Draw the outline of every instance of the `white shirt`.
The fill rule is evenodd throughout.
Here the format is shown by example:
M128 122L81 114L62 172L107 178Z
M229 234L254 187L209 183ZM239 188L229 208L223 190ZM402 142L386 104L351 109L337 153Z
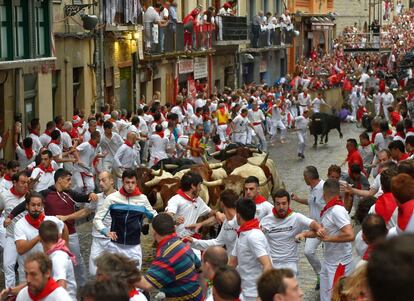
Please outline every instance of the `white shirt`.
M45 298L40 301L73 301L68 292L62 287L59 287L56 289ZM32 300L29 295L28 292L28 287L26 286L21 290L17 296L17 297L16 301L30 301Z
M32 149L38 153L39 153L40 150L43 146L39 138L39 136L33 133L30 133L28 137L32 138L33 143L32 145Z
M62 159L62 150L61 146L54 143L49 143L49 145L47 147L48 150L51 151L53 157L57 157L56 156L61 159ZM59 167L62 168L63 166L63 164L62 163L58 163Z
M44 133L40 135L39 140L41 143L43 147L48 147L46 146L50 143L51 139L51 136L47 135L49 134Z
M138 129L140 134L147 135L148 135L148 127L146 122L144 118L142 117L144 116L138 116L140 121Z
M171 109L171 113L174 113L178 115L178 119L181 124L186 114L186 110L183 110L181 106L175 106Z
M97 194L98 198L98 202L91 202L87 205L89 209L95 212L99 211L102 207L104 203L106 197L103 192ZM109 238L96 229L94 224L92 231L92 237L96 238L100 238L109 240ZM105 227L106 228L110 229L112 220L110 214L107 214L102 221Z
M237 258L238 263L237 268L241 278L242 296L246 298L255 298L258 296L256 283L258 279L263 272L263 268L259 260L260 257L265 256L270 256L270 251L268 243L264 234L260 229L253 229L249 231L242 232L236 241L235 246L232 252L232 256L238 257Z
M76 148L79 153L79 162L75 163L73 167L74 171L83 172L87 173L92 176L93 170L93 161L96 156L98 153L98 145L96 148L92 146L89 142L84 142L79 145Z
M260 123L265 120L265 117L262 110L259 109L257 110L256 111L251 109L250 111L249 109L248 117L249 119L252 123ZM259 124L255 124L257 125Z
M6 191L10 189L13 185L13 182L10 180L8 180L3 177L0 182L0 193L2 194Z
M298 244L295 240L295 236L307 229L308 229L313 220L297 212L293 212L285 218L281 219L274 216L273 213L268 215L261 220L261 228L266 237L270 247L270 252L272 260L274 266L288 262L298 262L299 258L298 249Z
M77 294L77 284L75 279L74 270L73 264L69 256L66 252L58 250L50 254L49 257L52 262L52 277L55 281L64 280L66 281L66 289L73 301L77 300L76 296Z
M320 108L321 104L326 104L326 102L322 99L316 98L312 101L312 105L314 113L316 113L320 112Z
M301 106L309 106L311 103L311 96L308 94L305 95L303 92L298 95L298 101Z
M276 105L273 105L272 109L272 113L271 117L272 121L275 121L276 122L281 120L282 119L281 112L281 108Z
M263 202L259 204L256 204L256 208L255 217L256 218L260 221L261 221L261 219L270 214L271 214L274 207L270 202L266 201Z
M389 92L387 93L384 92L381 96L382 100L382 103L384 108L389 108L387 107L391 106L394 101L394 97L393 97L392 93Z
M37 155L37 153L32 147L33 151L33 154L31 158L29 159L26 155L25 150L18 145L16 148L16 154L20 165L20 169L24 169L33 162L34 162Z
M196 98L195 105L195 109L199 108L200 107L204 107L206 104L206 100L202 99L203 98L198 98L197 100Z
M19 197L13 194L10 189L3 192L2 191L3 199L0 199L1 205L0 203L0 207L4 207L3 216L7 217L16 206L25 201L25 196ZM6 236L9 237L14 237L14 227L18 220L23 217L26 213L22 213L15 217L14 217L11 223L6 229Z
M204 250L211 246L225 246L229 253L234 249L234 247L237 237L237 231L239 227L237 220L235 215L232 220L228 221L227 219L224 220L220 231L217 237L213 239L206 240L202 240L194 239L191 245L194 249Z
M128 128L130 125L130 123L124 120L120 119L115 121L116 129L117 127L120 136L124 139L126 138L128 132Z
M387 135L387 136L385 139L384 136L380 131L375 137L374 143L375 145L376 150L379 151L384 149L388 149L388 145L392 140L393 142L393 136L391 135Z
M61 132L61 144L63 148L63 150L67 151L68 150L73 146L72 142L72 138L71 137L68 133L64 131L65 132Z
M139 159L138 154L135 150L134 148L129 146L124 143L119 148L114 157L114 167L118 168L122 167L126 169L129 168L135 168L139 163Z
M176 229L177 235L181 237L190 236L194 234L194 232L184 227L196 223L198 218L202 216L207 215L212 210L207 205L201 198L202 197L197 197L194 202L188 200L177 194L169 200L165 211L173 213L177 216L181 216L184 217L184 223L177 226Z
M44 172L41 168L37 167L35 168L34 168L30 178L35 179L40 173L40 177L36 183L33 187L33 190L39 192L46 189L51 186L55 184L54 177L54 171L52 172Z
M27 222L26 218L22 218L15 224L14 231L14 242L21 240L28 241L33 239L39 235L39 230L35 228ZM31 254L38 252L43 252L43 245L39 242L30 249L30 250L23 254L18 256L18 260L19 264L24 264L25 259ZM64 223L60 220L54 216L45 216L44 221L53 221L57 226L60 234L62 234L64 227ZM57 280L56 278L53 279Z
M123 143L124 142L120 135L118 133L112 132L112 135L109 139L104 132L101 136L100 145L100 147L103 153L107 152L107 154L103 160L107 162L112 162L115 155L117 151Z
M249 119L240 115L238 115L232 122L234 125L234 132L237 133L243 133L247 132L248 128L248 124L250 123Z
M149 142L149 146L151 150L150 155L150 157L159 160L164 159L168 157L166 151L169 144L169 140L166 136L162 137L155 133L150 136Z
M344 206L336 205L327 210L322 217L321 223L325 229L328 236L337 236L341 233L341 229L346 226L351 224L349 215ZM352 242L338 243L328 242L324 242L324 259L327 264L332 265L337 265L340 263L346 265L352 261Z
M296 129L303 131L306 131L308 127L309 121L309 119L304 117L305 116L298 116L296 117L295 118L295 125Z
M326 204L323 198L323 190L324 180L320 180L320 181L315 187L310 189L310 194L308 200L308 206L309 204L310 212L309 217L314 220L320 223L321 220L320 213Z

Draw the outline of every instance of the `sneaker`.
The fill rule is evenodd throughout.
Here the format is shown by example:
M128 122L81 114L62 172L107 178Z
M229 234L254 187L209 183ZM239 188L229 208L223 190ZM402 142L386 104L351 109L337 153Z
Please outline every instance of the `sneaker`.
M282 144L285 144L285 140L281 139L283 140L280 140L281 145Z
M298 152L298 157L302 158L301 157L301 154L299 153Z
M316 290L320 290L320 278L321 277L317 276L317 282L315 286L315 290L318 291Z
M302 160L303 159L305 159L305 157L303 153L301 155Z

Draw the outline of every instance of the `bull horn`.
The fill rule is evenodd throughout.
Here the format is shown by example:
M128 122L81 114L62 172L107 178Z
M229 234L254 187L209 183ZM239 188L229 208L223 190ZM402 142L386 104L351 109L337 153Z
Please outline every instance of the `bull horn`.
M161 179L158 177L154 177L153 179L144 183L144 186L148 187L152 187L156 185L160 182Z
M165 164L165 169L169 170L178 168L180 166L176 164Z
M164 166L162 162L161 165L161 166L158 172L157 172L153 170L151 170L151 173L154 177L157 176L159 177L162 176Z
M207 187L213 187L217 186L222 185L222 181L223 183L222 179L218 179L220 180L210 181L203 181L202 183Z
M122 178L122 173L116 168L113 169L115 174L117 178Z
M209 163L209 167L212 169L221 168L224 164L224 162L220 162L218 163Z
M220 154L220 151L215 151L217 152L214 152L210 154L208 153L209 156L212 157L216 156Z
M249 148L249 150L253 153L260 153L260 151L256 148Z
M259 186L263 186L267 185L267 184L271 179L271 177L270 177L268 178L266 179L268 180L261 182L259 182Z
M266 166L266 163L269 155L267 152L266 155L263 160L259 166L262 168Z
M238 149L233 149L229 150L226 150L226 154L235 154L237 150Z

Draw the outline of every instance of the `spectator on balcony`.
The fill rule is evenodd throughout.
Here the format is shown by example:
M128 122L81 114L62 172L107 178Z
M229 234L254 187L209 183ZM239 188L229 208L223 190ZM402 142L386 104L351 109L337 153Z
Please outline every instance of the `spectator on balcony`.
M200 12L200 8L198 7L194 9L184 18L183 22L184 24L184 40L185 50L187 51L191 51L193 47L193 33L198 24L197 19Z
M176 30L176 25L178 21L177 14L177 5L176 1L171 0L166 2L164 7L168 9L169 13L169 25L172 32L175 32Z
M160 12L159 13L161 21L164 21L166 25L168 24L169 16L169 10L165 6L161 6L160 8ZM164 46L165 30L164 26L160 26L159 31L159 35L160 51L163 52L164 52Z
M252 22L252 47L254 48L258 48L258 43L261 26L264 24L263 19L264 14L263 11L259 11L258 14L253 17Z
M153 6L149 5L146 9L144 15L144 21L145 41L146 51L152 51L152 44L158 44L158 27L162 27L167 25L167 21L161 19L160 14L159 14L162 6L159 2ZM153 25L157 25L156 27Z
M203 13L203 15L201 20L202 24L202 48L205 49L211 49L212 47L212 34L215 28L215 8L211 6Z
M267 12L266 14L266 18L267 36L267 46L271 46L272 44L272 38L276 27L275 26L272 20L272 14L271 12Z
M223 35L222 30L223 32L222 16L230 16L234 13L233 12L231 8L231 4L227 2L223 4L223 5L219 10L217 16L217 22L219 30L218 35L218 40L223 40Z

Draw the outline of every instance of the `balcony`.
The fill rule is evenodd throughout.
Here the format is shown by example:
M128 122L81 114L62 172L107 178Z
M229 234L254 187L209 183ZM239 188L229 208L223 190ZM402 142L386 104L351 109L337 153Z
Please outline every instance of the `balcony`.
M160 27L152 24L148 25L144 25L144 30L143 34L145 55L147 57L161 58L162 57L173 57L179 55L192 55L190 56L204 55L207 53L213 53L216 51L211 47L213 46L214 26L210 24L192 26L191 24L184 25L181 21L175 24L171 23L164 27Z
M232 45L247 44L249 43L248 34L248 28L247 17L233 16L217 16L218 26L217 35L217 39L213 41L213 45L218 46L225 46Z
M290 30L288 31L279 27L272 29L263 28L263 31L261 29L257 38L257 43L256 46L252 30L250 32L250 47L247 51L259 52L264 51L271 49L277 49L288 48L292 47L293 41L295 37L294 30Z

